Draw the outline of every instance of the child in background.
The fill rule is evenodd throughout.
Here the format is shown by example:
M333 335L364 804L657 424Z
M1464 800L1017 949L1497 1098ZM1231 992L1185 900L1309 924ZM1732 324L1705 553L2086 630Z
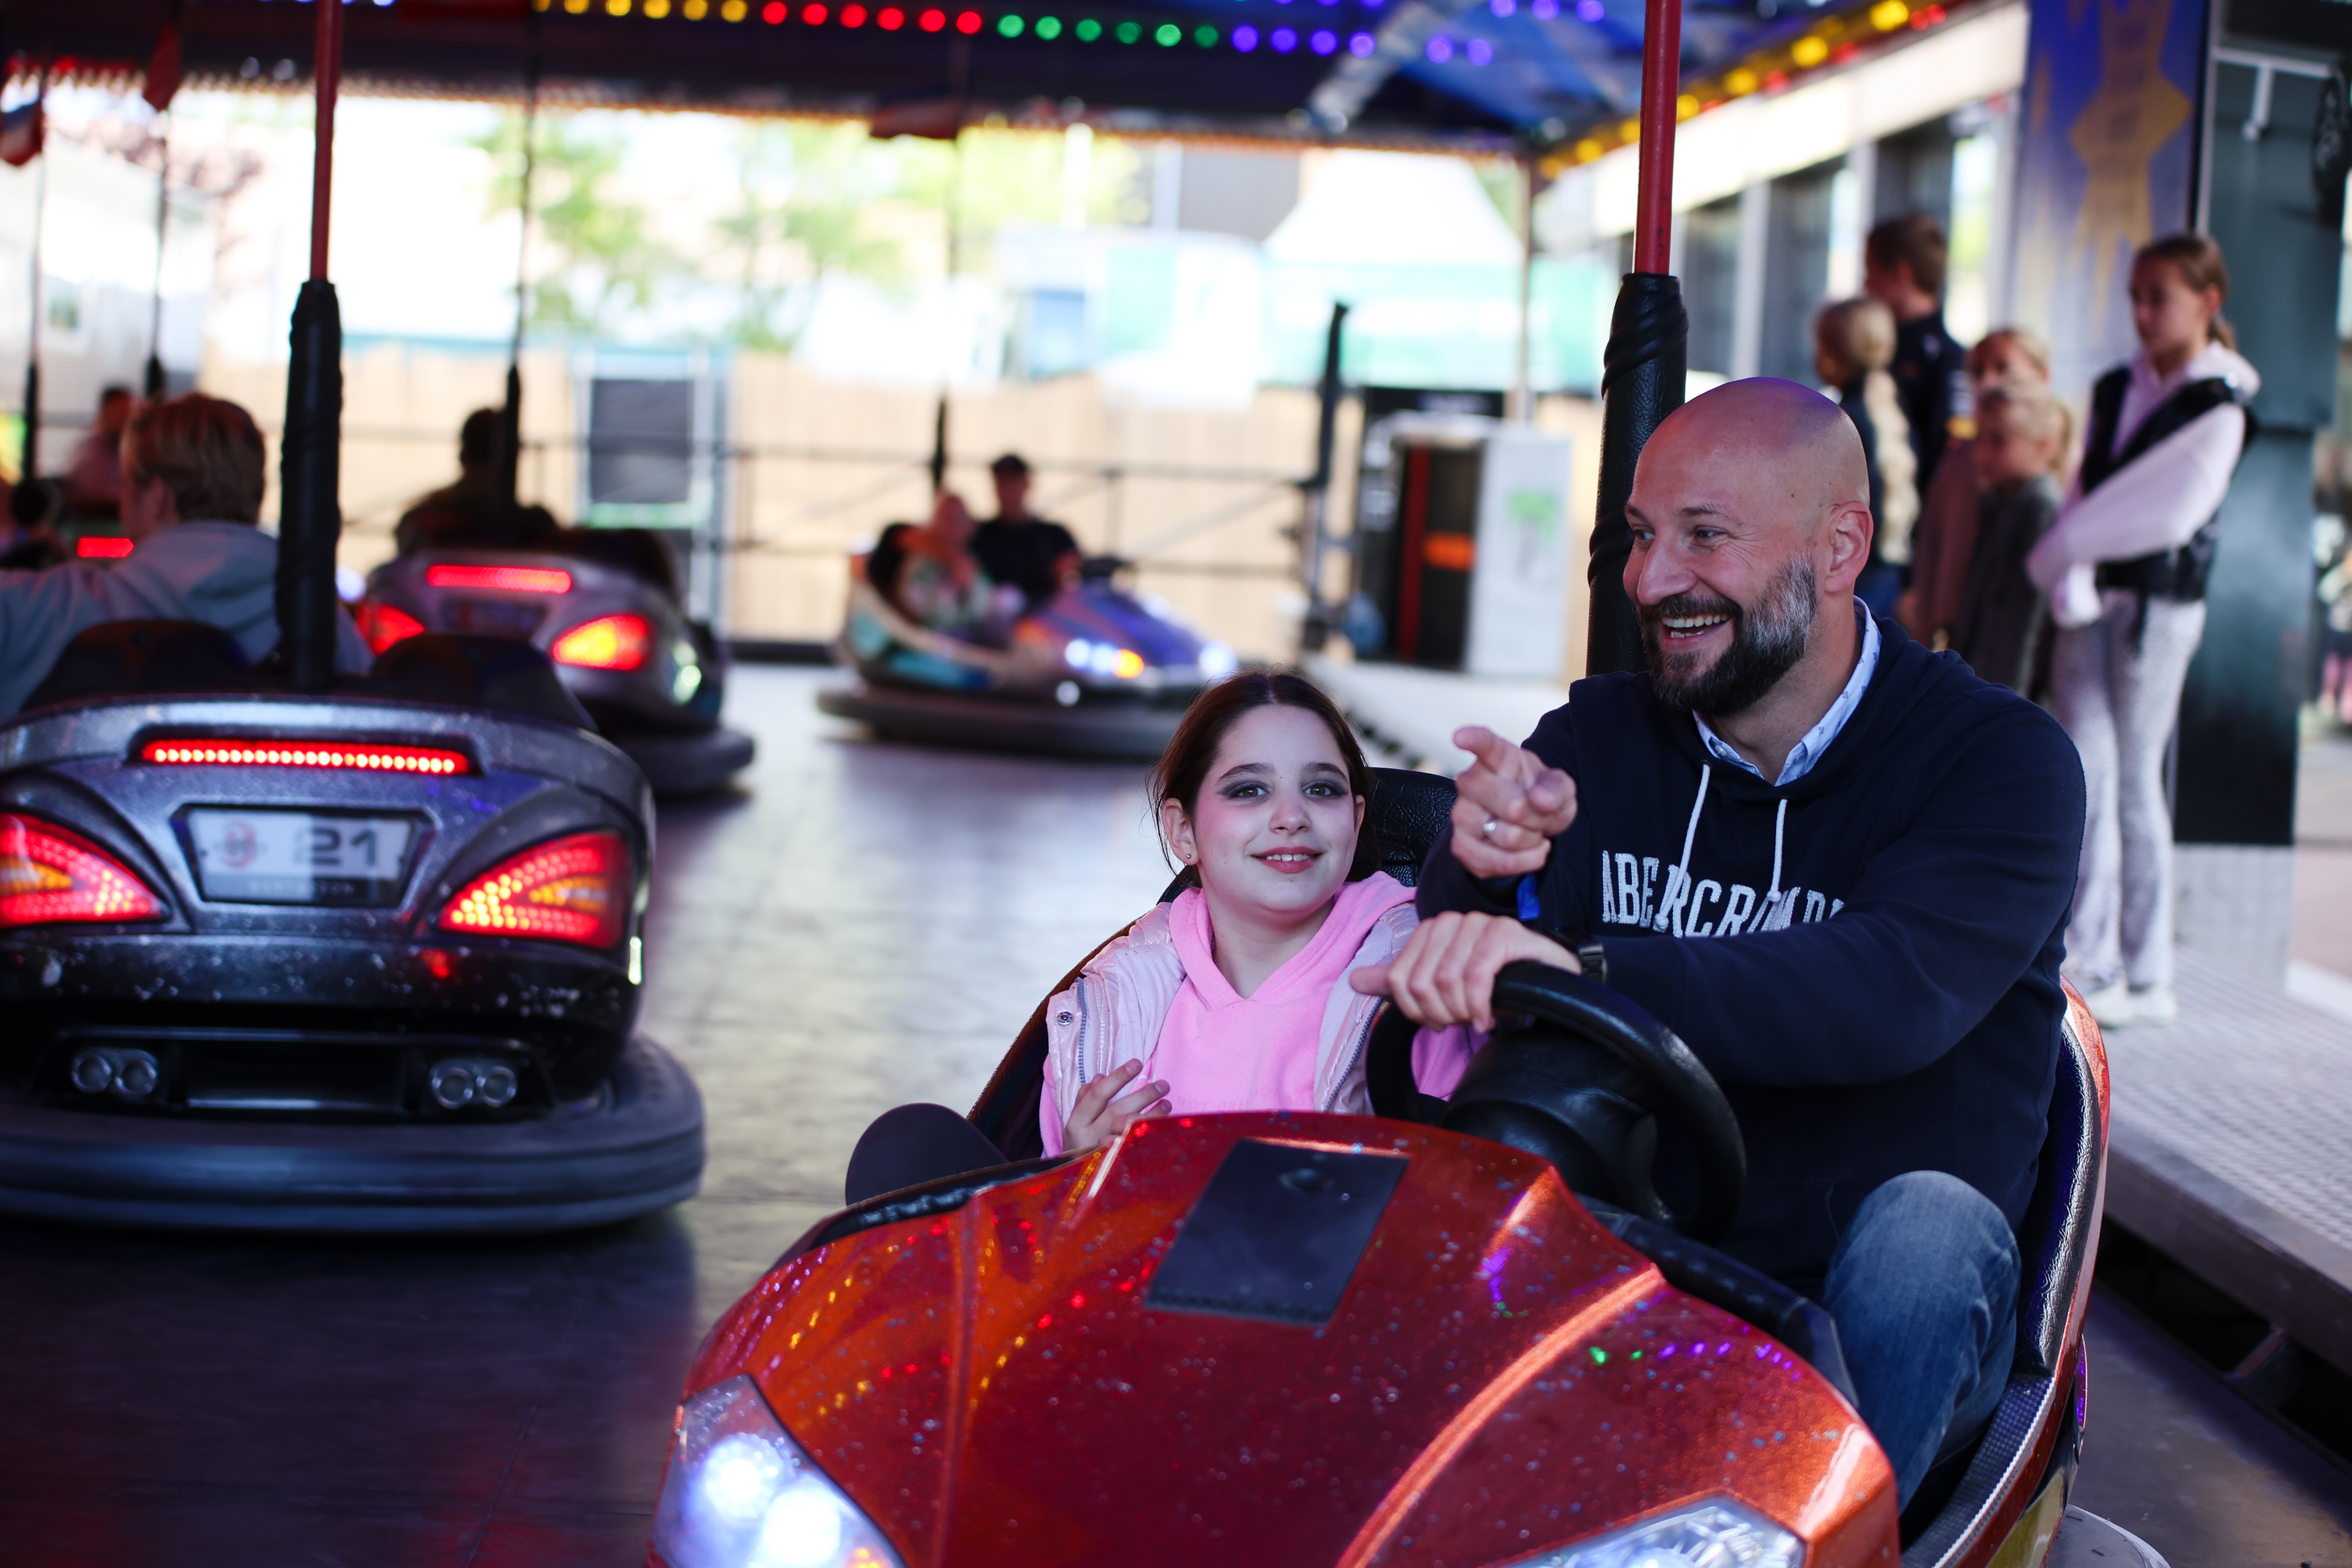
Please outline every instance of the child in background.
M1874 523L1871 560L1855 585L1855 594L1875 616L1892 616L1911 554L1911 531L1919 511L1917 463L1894 379L1887 369L1895 352L1896 331L1893 311L1875 299L1854 299L1826 306L1815 321L1816 369L1824 385L1833 390L1862 437L1868 472L1869 501Z
M1936 648L1950 646L1950 631L1958 615L1976 541L1979 493L1968 436L1952 439L1929 487L1913 538L1910 582L1897 602L1896 617L1914 639ZM1964 364L1974 398L1981 398L1989 388L2013 381L2049 384L2050 350L2045 341L2027 329L2009 327L1992 330L1968 353Z
M2057 476L2069 443L2070 420L2066 411L2040 381L2018 381L1986 387L1977 397L1976 434L1969 449L1979 496L1973 549L1949 645L1980 678L2030 695L2048 601L2025 574L2025 557L2055 521L2062 499Z

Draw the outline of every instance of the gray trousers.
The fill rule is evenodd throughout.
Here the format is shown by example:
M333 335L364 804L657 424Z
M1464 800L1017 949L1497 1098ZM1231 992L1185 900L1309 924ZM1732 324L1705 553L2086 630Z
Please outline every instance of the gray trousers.
M2053 649L2053 701L2058 717L2081 752L2087 791L2085 834L2068 939L2068 969L2083 990L2095 990L2122 974L2135 988L2170 984L2173 975L2173 879L2171 821L2164 787L2163 765L2189 665L2200 643L2206 616L2205 604L2150 600L2138 650L2131 647L2131 630L2140 606L2135 595L2111 590L2103 594L2104 615L2089 626L2059 632Z

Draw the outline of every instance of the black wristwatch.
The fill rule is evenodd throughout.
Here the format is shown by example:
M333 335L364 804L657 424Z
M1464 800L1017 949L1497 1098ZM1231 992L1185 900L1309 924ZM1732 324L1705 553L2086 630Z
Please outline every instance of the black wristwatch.
M1576 956L1582 973L1598 984L1608 984L1608 968L1605 951L1600 940L1585 933L1528 921L1524 922L1528 930L1567 949Z

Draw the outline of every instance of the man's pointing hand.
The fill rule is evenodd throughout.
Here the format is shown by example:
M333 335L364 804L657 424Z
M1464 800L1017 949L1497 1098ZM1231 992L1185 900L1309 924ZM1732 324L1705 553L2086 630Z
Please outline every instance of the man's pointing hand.
M1549 858L1550 841L1573 823L1578 804L1574 781L1563 771L1545 765L1535 754L1483 727L1470 726L1454 731L1454 743L1473 754L1474 763L1456 777L1457 797L1451 816L1453 853L1472 875L1483 879L1521 875L1541 869Z

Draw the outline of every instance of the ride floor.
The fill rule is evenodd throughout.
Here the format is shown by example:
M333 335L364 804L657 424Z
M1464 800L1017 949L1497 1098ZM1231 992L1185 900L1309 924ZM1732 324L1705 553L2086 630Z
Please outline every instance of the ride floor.
M1148 904L1167 877L1147 831L1139 769L878 746L813 710L818 672L742 668L734 676L730 721L759 734L761 760L738 794L664 809L648 942L646 1028L690 1065L709 1102L710 1161L702 1196L661 1216L570 1237L464 1244L206 1237L0 1224L0 1563L637 1564L642 1554L681 1373L705 1328L796 1235L837 1203L847 1150L872 1114L908 1099L966 1105L1044 989L1087 947ZM2352 1475L2275 1425L2160 1335L2105 1298L2093 1310L2092 1432L2077 1500L2141 1535L2180 1568L2352 1564Z

